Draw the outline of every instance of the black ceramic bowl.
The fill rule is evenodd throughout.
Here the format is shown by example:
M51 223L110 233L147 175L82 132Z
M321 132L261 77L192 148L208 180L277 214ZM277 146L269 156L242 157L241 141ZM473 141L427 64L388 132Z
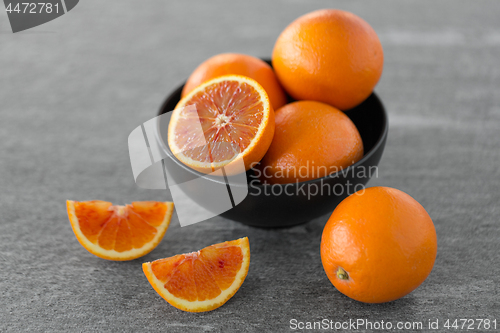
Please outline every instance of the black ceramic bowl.
M278 185L261 184L257 182L251 170L247 172L247 182L252 185L240 185L248 187L248 194L243 201L231 209L221 214L223 217L256 227L287 227L307 222L315 218L331 212L347 196L364 187L371 177L378 174L377 167L382 155L385 146L388 130L388 120L386 112L379 98L374 92L370 97L357 107L345 112L354 123L358 129L362 138L365 153L362 159L345 169L325 177L304 182L298 183ZM169 95L161 107L159 115L173 110L180 99L182 85ZM182 168L181 172L190 178L207 176L182 164L170 153L167 158L173 159L177 168ZM204 189L192 189L192 195L188 194L195 202Z

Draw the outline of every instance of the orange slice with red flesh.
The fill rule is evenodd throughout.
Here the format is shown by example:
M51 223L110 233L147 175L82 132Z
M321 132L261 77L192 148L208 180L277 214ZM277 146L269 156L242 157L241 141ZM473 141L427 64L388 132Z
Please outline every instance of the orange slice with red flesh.
M243 283L248 272L250 261L250 251L248 237L209 246L199 251L186 254L180 254L172 257L145 263L141 266L148 280L157 293L173 306L181 310L191 312L201 312L214 310L228 301L237 291Z
M131 260L141 257L153 250L160 242L169 226L174 206L172 202L157 202L153 201L135 202L124 206L114 205L110 202L100 201L99 200L80 202L68 200L67 205L68 216L76 237L82 246L93 254L104 259L119 261Z
M223 167L229 173L237 173L244 170L237 170L233 167L243 160L245 170L250 168L253 163L260 161L267 151L271 143L274 133L274 113L267 94L263 88L254 80L244 76L236 75L228 75L213 79L202 84L181 99L172 114L169 125L168 138L168 146L177 159L191 168L204 173L210 173Z

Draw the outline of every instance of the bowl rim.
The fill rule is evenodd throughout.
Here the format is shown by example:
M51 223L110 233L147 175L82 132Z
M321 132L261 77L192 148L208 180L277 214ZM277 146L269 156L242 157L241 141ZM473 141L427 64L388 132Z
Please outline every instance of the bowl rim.
M280 184L258 183L251 186L258 186L256 187L286 186L290 185L294 186L311 184L319 182L329 178L336 178L336 175L341 173L349 175L350 169L356 168L364 163L374 155L379 149L388 134L389 125L387 112L381 100L375 92L374 90L365 100L365 101L373 96L380 107L383 117L383 128L379 137L371 149L357 162L348 166L348 167L320 178L299 182ZM222 184L227 185L223 178L219 181L203 173L197 171L185 165L178 160L169 149L168 144L164 145L162 144L166 150L167 155L178 165L182 167L185 170L198 177ZM169 104L175 95L180 94L185 84L185 81L170 93L169 93L159 109L158 116L159 116L168 112L172 112L174 110L165 110L166 105ZM243 187L249 187L248 181L246 185L240 184L233 184L230 186Z

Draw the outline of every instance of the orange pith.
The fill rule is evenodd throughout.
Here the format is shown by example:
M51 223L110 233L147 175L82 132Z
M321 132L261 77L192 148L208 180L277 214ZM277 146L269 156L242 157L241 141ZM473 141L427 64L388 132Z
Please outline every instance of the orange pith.
M217 78L207 82L198 87L180 101L173 113L169 125L168 144L173 153L180 161L196 170L207 173L228 165L234 160L243 159L246 171L253 162L260 160L267 150L271 142L274 132L274 113L264 90L256 81L242 76L231 75ZM187 107L194 105L196 109ZM197 130L201 124L201 131Z
M177 255L169 258L161 259L143 264L143 270L148 280L159 295L176 308L191 312L198 312L214 310L229 300L236 292L244 281L248 271L250 260L250 253L248 239L247 237L213 245L196 252Z
M163 237L169 225L173 210L173 202L134 202L124 206L114 205L110 202L94 200L94 201L79 202L67 200L67 207L68 214L74 233L81 244L90 252L99 257L110 260L132 260L147 254L155 248Z

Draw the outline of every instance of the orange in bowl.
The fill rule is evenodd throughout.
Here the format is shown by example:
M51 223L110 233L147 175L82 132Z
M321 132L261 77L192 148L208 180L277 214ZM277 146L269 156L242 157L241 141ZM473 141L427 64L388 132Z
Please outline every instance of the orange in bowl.
M282 85L289 94L297 100L313 100L326 103L342 110L352 109L366 99L372 92L382 73L383 65L383 50L380 42L375 32L367 22L352 13L333 9L324 9L315 11L298 18L287 27L278 38L275 44L272 56L273 67Z
M183 88L181 96L183 97L201 84L214 78L226 75L242 75L254 79L264 88L268 95L274 109L277 109L286 103L286 96L272 68L264 61L255 57L247 55L234 53L225 53L216 55L208 59L198 66L191 74Z
M360 135L356 127L346 114L330 105L313 101L298 101L286 105L275 112L275 134L270 147L258 167L261 181L273 184L284 184L305 181L323 177L341 170L360 160L363 155L363 143Z
M226 173L235 173L241 170L232 167L242 160L247 171L253 163L260 161L270 146L274 133L274 112L266 92L254 79L237 75L228 75L216 78L206 82L196 88L179 101L172 114L169 125L168 134L168 144L171 151L178 160L187 166L200 172L209 173L224 167Z

